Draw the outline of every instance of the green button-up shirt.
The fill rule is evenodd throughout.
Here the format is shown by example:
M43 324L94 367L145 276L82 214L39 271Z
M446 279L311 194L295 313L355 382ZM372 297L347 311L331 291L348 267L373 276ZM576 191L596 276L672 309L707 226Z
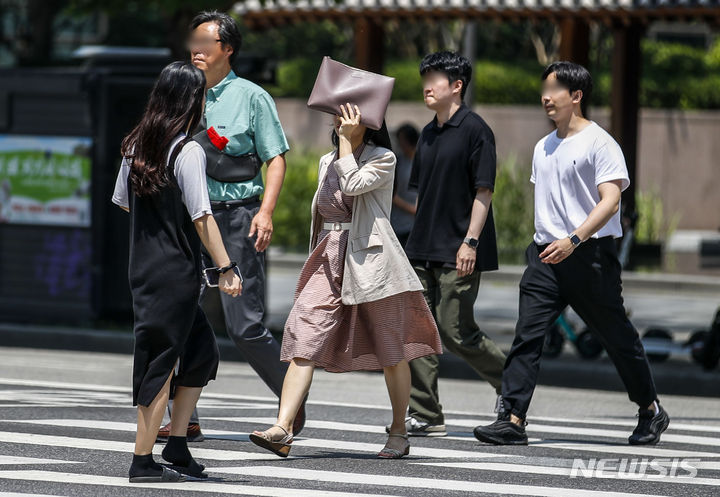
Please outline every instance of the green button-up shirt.
M229 139L225 152L231 155L240 155L255 151L264 162L290 150L279 119L274 101L266 91L254 83L239 77L232 70L222 81L208 90L205 109L205 114L208 128L212 126L221 135ZM237 183L225 183L207 177L209 198L213 201L241 200L261 194L265 191L261 172L254 179Z

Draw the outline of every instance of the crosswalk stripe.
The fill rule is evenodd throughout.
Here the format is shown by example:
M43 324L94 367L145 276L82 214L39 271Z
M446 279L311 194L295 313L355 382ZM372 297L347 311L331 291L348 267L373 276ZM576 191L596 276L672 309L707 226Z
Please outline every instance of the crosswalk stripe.
M518 464L472 462L439 462L435 463L410 463L416 465L451 468L468 469L479 471L505 472L570 477L572 473L572 468L568 467L546 466ZM673 483L687 485L720 486L720 479L691 477L673 477L669 475L650 474L653 476L633 477L632 473L626 477L620 477L616 474L605 474L601 471L588 478L597 478L630 481L645 481L665 483ZM695 463L690 464L695 467Z
M548 442L538 439L530 439L530 446L540 446L548 448L557 448L565 450L588 451L628 454L641 454L660 457L720 457L720 453L687 451L680 451L643 446L620 446L604 445L599 447L585 442L575 443L571 441L562 445L552 442ZM308 420L305 426L309 428L328 429L347 431L353 431L375 433L384 433L384 427L375 425L361 425L337 422ZM213 417L207 419L246 423L271 424L275 423L275 418L249 417ZM452 440L478 443L473 435L468 433L461 436L453 436L443 437L443 440ZM510 454L472 452L477 456L485 458L494 457L511 457ZM420 448L413 447L413 454ZM666 435L663 435L663 440L666 441ZM300 445L299 441L294 443Z
M637 421L622 419L614 419L610 420L606 419L590 418L573 418L538 416L529 416L528 419L532 424L539 421L544 422L609 426L620 427L622 426L632 428L636 427ZM675 431L688 431L720 433L720 426L709 424L696 424L677 422L671 417L671 422L670 427ZM482 419L482 421L478 421L451 419L446 419L445 425L453 425L460 420L460 424L456 426L468 426L469 423L474 423L474 425L483 424L487 418L489 424L497 419L497 414L470 414L475 418ZM467 413L446 411L445 414L460 415L467 415ZM707 422L717 422L716 418L708 418Z
M627 439L631 432L592 428L588 428L573 426L559 426L539 424L530 424L528 430L534 432L559 434L568 435L578 435L593 436L607 438L614 438ZM662 440L666 442L673 442L697 445L706 445L716 447L720 446L720 438L714 438L675 434L666 432L662 434ZM457 426L473 427L477 426L477 422L470 420L456 420L449 420L446 424Z
M634 497L661 497L657 494L651 495L643 494L588 490L575 488L568 488L477 482L472 482L456 480L381 475L301 469L284 467L280 468L269 466L253 466L251 467L230 467L213 469L212 473L233 474L264 477L283 478L295 480L305 480L349 484L411 488L434 489L444 491L454 491L508 495L519 495L543 497L618 497L630 495Z
M0 432L0 442L22 444L61 447L78 449L133 453L134 443L126 442L59 436L53 436L28 433L6 432ZM205 459L226 461L241 460L276 460L277 456L258 453L213 449L200 449L193 449L193 455L199 458ZM159 455L164 447L155 445L153 454Z
M0 492L0 497L58 497L58 495L39 494L33 493L26 493L4 492Z
M317 420L307 419L305 426L306 428L336 430L380 434L385 434L385 427L378 425L374 425L350 423ZM249 423L261 425L274 424L276 419L268 417L206 417L203 419L241 423Z
M31 380L11 378L0 378L0 385L11 385L50 388L65 388L84 391L111 392L121 392L130 395L130 387L123 387L108 385L62 382L42 380ZM200 402L204 399L235 400L260 403L257 408L277 408L277 399L273 397L203 392ZM632 421L618 420L602 420L587 418L561 418L537 416L532 416L531 420L580 424L591 424L634 427L636 423ZM332 401L320 401L310 399L307 404L311 405L355 408L375 410L389 410L389 405L375 405L364 403L347 403ZM675 430L720 432L720 426L677 423L671 420L671 428ZM457 410L446 410L445 415L458 415L471 416L478 419L485 419L494 420L497 415ZM446 425L453 425L459 422L458 426L475 426L482 423L480 421L450 419L446 421ZM17 405L26 407L26 405Z
M658 448L654 446L632 446L628 445L624 446L603 444L604 443L589 443L581 441L576 442L567 440L559 441L547 440L528 444L532 448L545 448L557 449L565 451L576 451L606 453L623 454L631 456L695 458L716 458L720 457L720 453L707 452Z
M583 441L560 441L531 439L529 446L577 452L597 452L655 457L718 458L720 453L699 451L677 450L652 446L623 446L598 443L590 443ZM127 432L134 432L137 426L132 423L82 419L54 419L32 420L3 419L0 423L10 423L85 428ZM420 447L413 447L413 453L427 457L442 458L484 458L515 457L514 455L490 452L472 451L462 451L454 449L440 449ZM341 442L319 439L297 439L293 445L329 449L352 450L363 452L376 452L378 447L374 444L354 442ZM217 430L203 429L204 433L210 438L228 439L247 442L249 433L226 430ZM312 427L351 431L359 425L344 423L308 420L306 427ZM209 418L220 420L262 424L273 424L274 418ZM449 436L444 439L458 440L478 443L470 433L462 436ZM217 458L195 452L198 457L221 460L230 460L226 457ZM371 425L363 425L375 429L375 433L380 433L383 428ZM246 453L251 460L253 453ZM195 449L203 451L207 449Z
M82 464L78 461L72 461L52 459L35 458L19 456L0 455L0 466L5 465L24 465L47 464Z
M0 471L0 479L17 480L29 480L38 482L61 483L83 485L122 487L137 489L170 490L174 492L181 492L188 491L201 493L256 496L263 497L286 497L290 495L294 497L357 497L358 493L322 490L312 490L283 487L266 487L238 484L231 484L208 482L198 482L188 481L180 483L129 483L127 478L43 471ZM380 495L364 494L363 492L362 497L381 497Z
M688 450L679 450L660 448L656 446L644 446L612 445L608 443L582 441L529 438L529 447L535 447L566 450L610 453L645 456L661 457L714 458L720 457L720 453ZM476 438L471 433L448 432L448 436L441 439L448 440L470 442L474 444L478 443Z
M41 445L57 445L62 443L79 445L67 445L78 448L92 448L100 450L105 446L110 450L122 451L127 449L121 447L131 447L130 443L99 440L97 445L90 446L87 439L6 432L0 432L0 441L19 440L13 443L33 443L29 441L23 442L24 435L31 435L30 440L37 441ZM50 426L81 427L128 432L134 432L136 428L135 424L92 420L51 420L5 420L1 422ZM299 438L294 441L292 445L306 447L337 450L376 453L382 448L382 442L371 443L309 438ZM509 457L509 455L476 451L467 451L448 449L441 449L422 447L413 447L413 454L424 457L439 458L486 458ZM264 459L260 454L243 452L227 451L212 449L193 449L193 453L196 457L219 460L231 460ZM246 440L247 433L215 430L216 435L233 435L241 437ZM41 443L44 439L48 443Z
M584 420L580 419L564 418L536 417L533 416L531 420L556 422L561 423L586 424L618 427L622 426L632 428L636 427L637 421L617 420L605 420L592 418ZM705 424L694 424L677 422L671 419L670 428L674 431L678 430L683 431L692 431L701 432L720 433L720 426L716 426Z
M108 431L135 432L138 426L134 423L84 419L37 419L33 420L17 419L1 419L0 424L26 424L44 426L50 426L80 428L108 430ZM217 436L230 435L236 437L243 437L245 441L249 440L247 432L238 432L223 430L215 430L203 428L203 435Z

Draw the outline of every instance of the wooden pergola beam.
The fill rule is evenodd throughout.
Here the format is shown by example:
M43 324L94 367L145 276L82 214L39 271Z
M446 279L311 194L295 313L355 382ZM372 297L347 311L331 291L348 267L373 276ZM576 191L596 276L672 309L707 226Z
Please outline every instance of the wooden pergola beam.
M349 19L353 20L369 16L376 16L379 20L402 19L422 19L429 18L435 20L470 18L478 20L502 20L510 22L528 19L537 19L580 18L586 22L595 21L606 23L610 20L628 25L638 20L646 23L652 20L666 19L683 17L688 19L701 20L718 24L718 7L687 6L685 7L668 7L648 9L562 9L552 8L542 9L522 8L518 9L476 8L471 7L465 8L396 9L386 8L374 10L348 10L341 8L296 10L268 8L264 10L250 11L241 14L244 22L251 29L262 29L282 23L315 22L326 20Z
M577 63L587 67L589 62L590 36L590 26L588 21L584 18L572 17L565 17L560 20L559 24L561 35L559 50L559 55L560 59Z
M355 65L359 68L370 71L381 73L383 69L384 61L384 29L382 23L376 19L368 17L359 17L354 22L354 37L355 59Z
M635 197L637 181L637 154L638 132L639 96L641 72L641 42L644 32L644 26L638 22L627 25L617 25L613 31L614 45L613 50L612 67L611 108L611 133L618 142L624 153L631 183L629 188L623 193L623 203L628 212L635 212Z

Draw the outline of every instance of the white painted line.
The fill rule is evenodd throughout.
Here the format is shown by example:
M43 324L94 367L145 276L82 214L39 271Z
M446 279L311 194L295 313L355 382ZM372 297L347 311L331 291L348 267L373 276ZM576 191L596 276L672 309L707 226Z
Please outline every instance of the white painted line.
M559 441L545 440L537 442L531 442L528 446L532 448L553 449L557 449L565 451L573 451L606 453L623 454L636 457L645 456L649 457L710 458L716 458L720 457L720 453L659 448L652 446L608 445L610 444L566 441L567 440Z
M61 436L52 436L29 433L0 432L0 442L31 445L62 447L77 449L132 453L134 449L134 443L104 440L80 438ZM277 456L271 454L243 452L226 450L210 449L197 449L193 448L192 452L195 457L203 459L226 461L241 460L251 460L258 461L277 460ZM164 447L156 445L153 450L153 454L160 455Z
M0 497L58 497L58 495L39 494L33 493L22 493L4 492L0 492Z
M304 427L308 428L346 431L381 434L385 434L385 426L327 421L307 419ZM242 423L248 423L262 425L271 425L276 422L276 418L266 417L205 417L204 419Z
M469 462L439 462L437 463L410 463L420 465L496 472L532 474L554 476L561 476L570 478L572 471L571 467L542 466L499 463ZM602 471L593 471L593 476L584 477L581 472L576 473L578 479L582 480L596 478L626 481L632 481L672 483L687 485L720 486L720 479L661 475L653 469L648 470L648 474L626 473L621 476L617 471L614 475L609 468ZM679 475L687 475L686 469L680 469ZM697 470L696 462L688 463Z
M24 465L47 464L81 464L83 462L52 459L33 458L20 456L0 455L0 465Z
M586 419L587 420L567 418L552 418L548 417L538 418L532 417L531 420L536 419L540 421L548 421L562 423L570 423L611 426L619 427L622 426L634 429L638 421L618 420ZM703 432L720 433L720 426L698 424L682 423L674 421L671 416L670 427L673 431L679 430L686 431Z
M559 426L538 424L528 424L527 431L532 432L550 433L557 434L601 437L610 438L617 438L627 440L632 430L622 431L592 428ZM664 442L671 442L696 445L704 445L716 447L720 446L720 438L703 437L688 435L682 435L665 432L660 439ZM459 426L475 427L479 423L469 420L451 420L448 424ZM670 430L672 430L673 426L671 421Z
M306 480L359 485L372 485L409 488L436 489L442 491L457 491L479 493L487 493L505 495L518 495L548 497L618 497L630 495L636 497L660 497L659 495L633 494L604 491L597 491L574 488L568 488L489 483L476 481L472 482L456 480L380 475L299 469L284 467L279 471L277 467L268 466L216 468L211 472L265 477L284 478L295 480Z
M3 420L1 422L50 426L81 427L127 432L135 432L136 424L95 420L44 419L42 420ZM293 446L300 446L325 449L377 453L382 449L384 440L373 443L365 443L348 441L308 438L300 438L293 442ZM419 456L435 458L486 458L509 457L511 455L474 451L467 451L418 447L412 447L412 453ZM215 452L222 454L244 454L249 457L236 457L235 459L243 460L252 459L264 459L259 454L227 451L216 451L212 449L193 449L193 453L196 457L221 460L230 460L226 457L212 457ZM210 430L206 433L221 436L234 436L243 441L247 440L247 434L242 432L232 432L220 430ZM50 441L54 438L74 440L90 440L88 439L73 439L69 437L48 437ZM4 433L0 431L0 441L3 441ZM110 444L123 442L98 441ZM46 437L43 435L38 435L30 434L35 437ZM271 421L263 424L272 424L275 420ZM272 418L259 418L268 421ZM4 432L10 435L14 432ZM46 445L54 445L52 442ZM27 434L16 434L22 436ZM277 456L272 456L273 460Z
M202 493L236 495L245 495L265 497L358 497L357 493L320 490L312 490L282 487L265 487L239 484L234 482L232 484L208 482L200 482L188 481L180 483L161 483L133 484L129 483L127 478L100 476L96 475L64 473L43 471L0 471L0 479L15 480L27 480L39 482L61 483L109 487L140 488L163 490L171 490L175 492L189 491ZM362 494L363 497L381 497L380 495Z
M125 387L80 383L58 382L42 380L31 380L11 378L0 378L0 384L10 385L51 388L65 388L86 391L109 392L120 392L130 395L130 386ZM200 402L204 399L223 399L244 401L250 403L258 401L257 408L277 408L277 398L273 397L203 392ZM632 421L616 421L576 418L563 418L531 416L531 420L585 424L592 424L635 427L636 423ZM388 405L375 405L363 403L347 403L332 401L322 401L308 400L309 405L327 406L379 410L390 410ZM720 426L682 423L677 423L671 420L671 429L694 431L710 431L720 433ZM472 416L479 419L487 419L491 422L496 419L496 414L480 414L468 411L448 410L445 414ZM446 420L446 425L469 426L475 427L484 421L462 420ZM708 418L708 421L713 421L717 418ZM88 407L97 407L93 405Z
M583 441L560 440L529 438L529 446L554 449L592 452L611 453L660 457L686 457L690 458L694 457L715 458L720 457L720 453L692 451L688 450L678 450L659 448L656 446L631 446L626 444L620 445L600 442L590 443ZM477 439L472 434L463 434L455 433L441 439L448 440L464 441L477 443Z
M628 419L618 419L576 418L549 417L543 416L529 416L528 419L532 424L537 421L576 424L598 425L603 426L625 427L634 428L638 422L629 417ZM720 433L720 426L709 424L683 423L674 421L671 415L671 423L670 425L672 430L700 432L705 432ZM451 414L458 415L468 414L478 419L479 421L459 419L446 419L445 425L468 426L474 422L474 426L481 424L494 422L498 415L464 413L455 411ZM708 422L717 422L717 418L707 418Z

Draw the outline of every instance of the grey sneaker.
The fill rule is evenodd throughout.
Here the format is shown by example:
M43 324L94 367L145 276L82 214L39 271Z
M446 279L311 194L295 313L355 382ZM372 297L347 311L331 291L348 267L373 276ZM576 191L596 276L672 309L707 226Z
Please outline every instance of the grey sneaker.
M447 436L446 426L442 424L435 425L419 421L409 415L406 419L406 428L408 436L427 437L442 437ZM386 433L390 433L390 424L385 427Z
M499 413L505 411L505 408L502 395L497 395L496 404L495 403L494 413Z

